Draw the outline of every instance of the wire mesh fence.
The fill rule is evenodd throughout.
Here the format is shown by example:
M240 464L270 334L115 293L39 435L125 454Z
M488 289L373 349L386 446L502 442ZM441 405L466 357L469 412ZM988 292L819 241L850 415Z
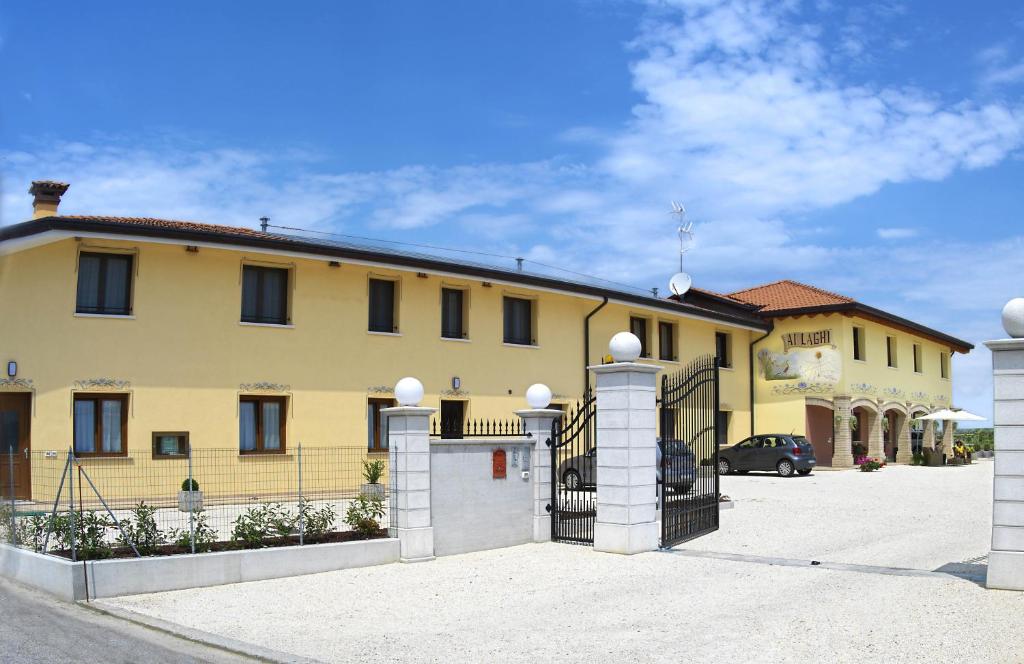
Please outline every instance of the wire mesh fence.
M34 550L78 559L116 556L161 555L270 546L300 545L381 536L389 523L387 455L368 454L366 447L299 447L284 454L240 454L237 449L197 449L172 457L158 457L149 452L133 451L121 456L87 457L65 452L29 452L0 455L0 487L4 496L0 508L0 540Z

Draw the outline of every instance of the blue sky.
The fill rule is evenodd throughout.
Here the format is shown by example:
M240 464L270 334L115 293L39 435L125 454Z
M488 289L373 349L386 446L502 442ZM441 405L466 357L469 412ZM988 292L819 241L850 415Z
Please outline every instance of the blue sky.
M1008 2L781 2L686 0L672 2L530 1L508 2L311 2L47 3L44 12L30 2L0 4L0 223L15 223L29 215L28 181L38 177L72 182L62 208L68 212L149 215L253 226L264 213L279 224L466 248L528 258L644 287L664 287L678 257L669 200L683 200L696 224L696 245L686 260L698 286L725 291L784 277L810 281L978 343L1001 335L998 310L1012 296L1023 295L1024 253L1021 226L1024 125L1024 5ZM982 347L955 362L956 404L990 414L989 353Z

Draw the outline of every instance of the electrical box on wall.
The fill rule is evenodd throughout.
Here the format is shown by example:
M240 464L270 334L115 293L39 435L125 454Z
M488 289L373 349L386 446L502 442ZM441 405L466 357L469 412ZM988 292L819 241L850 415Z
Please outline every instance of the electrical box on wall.
M507 474L506 463L506 452L502 449L495 449L492 454L492 479L505 479Z

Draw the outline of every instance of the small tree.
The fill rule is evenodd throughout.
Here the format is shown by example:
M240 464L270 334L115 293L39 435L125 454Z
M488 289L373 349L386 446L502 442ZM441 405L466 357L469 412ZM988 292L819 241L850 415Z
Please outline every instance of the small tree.
M380 530L379 520L385 516L383 497L374 495L360 494L350 503L345 516L345 522L355 531L365 538L369 538L377 534Z

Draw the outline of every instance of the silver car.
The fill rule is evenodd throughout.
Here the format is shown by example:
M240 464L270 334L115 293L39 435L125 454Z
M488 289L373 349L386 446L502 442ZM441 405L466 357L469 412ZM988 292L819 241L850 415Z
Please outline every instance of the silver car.
M664 484L677 492L684 493L690 490L696 478L696 465L693 453L684 441L669 441L665 444L659 437L656 453L657 484ZM557 474L566 489L574 490L589 486L597 486L596 446L583 454L566 458L558 465Z

